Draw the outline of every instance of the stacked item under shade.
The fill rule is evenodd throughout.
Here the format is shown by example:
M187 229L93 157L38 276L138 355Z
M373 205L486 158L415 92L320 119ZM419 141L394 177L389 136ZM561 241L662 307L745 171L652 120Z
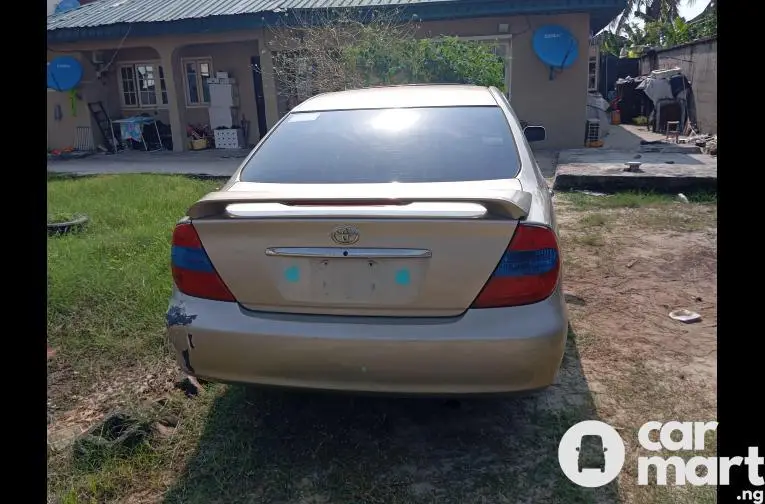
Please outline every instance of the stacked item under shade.
M245 140L241 130L236 124L234 119L237 115L238 105L238 96L235 80L223 72L217 72L216 77L208 80L210 95L210 105L209 109L210 126L214 133L215 149L234 149L243 148Z
M648 114L645 94L636 88L645 80L645 77L628 77L616 80L617 106L620 111L621 122L628 124L633 122L636 117Z
M654 131L661 132L666 131L666 122L671 121L678 121L681 125L681 131L689 120L692 126L696 124L695 101L693 96L691 84L680 68L662 70L655 70L640 83L636 89L643 92L651 102L653 109L649 116L649 125Z

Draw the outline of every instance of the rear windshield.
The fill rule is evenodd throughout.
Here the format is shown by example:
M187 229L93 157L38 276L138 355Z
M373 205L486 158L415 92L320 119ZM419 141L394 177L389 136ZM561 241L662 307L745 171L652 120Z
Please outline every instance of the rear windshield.
M450 107L332 111L293 113L280 124L249 161L241 173L240 180L249 182L304 184L449 182L514 178L519 170L518 155L511 131L500 107Z

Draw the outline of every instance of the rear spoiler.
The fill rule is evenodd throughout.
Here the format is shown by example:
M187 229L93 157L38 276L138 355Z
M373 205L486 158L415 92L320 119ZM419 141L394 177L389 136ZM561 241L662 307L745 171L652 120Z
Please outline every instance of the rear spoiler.
M234 191L222 191L209 193L189 208L187 216L192 219L198 219L227 216L227 206L237 204L272 204L283 205L286 211L281 217L291 217L288 207L303 205L306 211L305 205L320 207L324 204L328 207L333 206L335 210L332 214L337 217L353 217L353 205L357 205L356 210L363 206L376 205L387 205L391 207L419 203L470 203L482 205L488 213L496 217L516 220L526 217L529 213L532 200L531 193L519 190L506 190L502 191L487 191L485 196L469 195L444 195L440 190L438 195L402 195L382 198L378 196L361 197L333 196L329 195L321 196L302 194L294 196L277 197L271 193ZM342 202L342 208L338 207L338 202ZM347 208L347 212L339 211ZM368 216L369 212L363 212Z

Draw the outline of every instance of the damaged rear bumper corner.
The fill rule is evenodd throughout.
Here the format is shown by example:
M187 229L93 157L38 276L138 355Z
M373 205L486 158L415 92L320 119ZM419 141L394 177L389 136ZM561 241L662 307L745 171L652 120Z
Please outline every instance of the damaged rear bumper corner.
M188 313L186 306L183 302L175 303L171 302L166 314L167 335L173 347L176 351L176 360L184 372L191 375L195 375L195 371L191 363L191 351L194 347L192 333L188 330L190 326L197 317L196 314Z

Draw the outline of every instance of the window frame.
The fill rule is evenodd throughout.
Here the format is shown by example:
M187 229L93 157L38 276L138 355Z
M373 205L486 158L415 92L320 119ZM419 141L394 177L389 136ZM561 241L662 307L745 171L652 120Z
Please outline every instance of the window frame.
M147 110L168 109L171 96L170 91L167 87L167 81L165 71L159 60L147 60L145 61L120 61L118 65L117 72L118 87L120 98L120 104L122 109L132 109ZM139 73L137 68L143 66L151 66L155 73L155 90L156 104L143 104L141 98L141 91L139 88ZM127 91L124 85L122 73L124 68L130 68L132 72L132 79L135 90L136 100L136 104L131 104L127 103L126 96ZM165 95L169 103L163 103L163 95ZM165 87L163 91L163 83Z
M597 92L599 85L600 63L600 51L598 46L591 45L588 55L588 65L587 84L588 92Z
M458 39L463 40L487 43L487 45L493 44L499 46L504 46L506 53L503 58L504 62L504 78L506 90L504 94L510 99L512 95L511 90L512 82L513 34L502 33L504 34L481 36L457 36Z
M192 103L190 99L190 91L188 75L186 69L187 64L192 62L197 64L196 81L197 89L202 92L203 85L202 76L198 69L200 63L207 63L209 66L210 79L214 76L213 58L209 56L201 56L199 57L187 57L181 58L181 71L184 85L185 103L187 108L206 108L210 106L210 102L201 101ZM205 97L201 96L202 100Z

